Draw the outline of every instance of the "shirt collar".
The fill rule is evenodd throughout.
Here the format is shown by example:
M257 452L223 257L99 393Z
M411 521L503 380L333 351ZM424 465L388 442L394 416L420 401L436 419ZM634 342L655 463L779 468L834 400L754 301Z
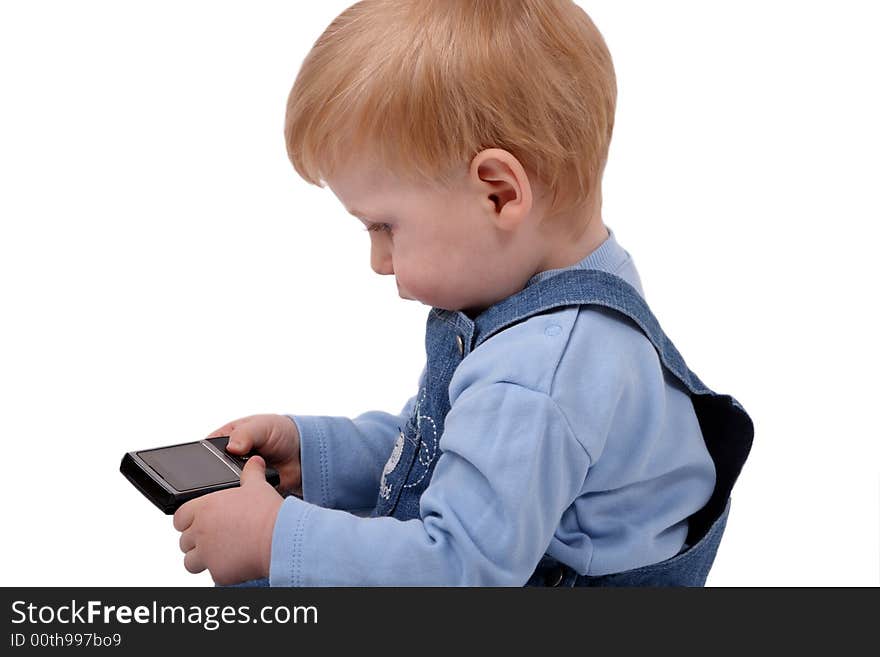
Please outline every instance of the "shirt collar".
M616 272L629 256L627 252L619 245L612 229L606 225L609 235L600 246L587 256L578 262L567 267L542 271L536 274L527 282L526 287L566 270L585 269L597 269L612 273Z

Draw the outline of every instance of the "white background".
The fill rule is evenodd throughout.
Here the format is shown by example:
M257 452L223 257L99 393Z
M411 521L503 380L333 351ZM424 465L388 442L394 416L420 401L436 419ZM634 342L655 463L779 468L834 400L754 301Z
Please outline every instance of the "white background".
M229 419L260 412L354 415L373 408L397 412L414 390L423 362L425 305L398 298L393 277L377 277L369 267L368 238L331 193L303 182L287 162L282 133L286 98L303 58L317 36L349 2L153 2L3 2L0 7L0 420L4 449L0 585L212 585L210 574L187 574L171 519L149 504L117 471L125 451L199 439ZM877 585L880 581L880 474L877 419L877 320L878 127L876 8L869 2L740 2L584 0L581 4L603 31L615 60L620 91L615 135L604 184L604 219L636 261L650 306L691 367L710 387L740 400L756 422L754 448L734 491L731 515L708 585Z

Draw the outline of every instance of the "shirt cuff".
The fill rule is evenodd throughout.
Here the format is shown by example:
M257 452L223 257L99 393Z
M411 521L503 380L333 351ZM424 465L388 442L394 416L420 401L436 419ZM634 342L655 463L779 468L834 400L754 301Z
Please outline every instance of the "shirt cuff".
M294 496L285 498L278 512L273 531L269 579L271 587L297 587L303 585L303 547L308 519L316 507Z
M321 420L316 416L292 415L286 415L295 423L298 429L300 438L300 457L303 499L307 502L324 507L331 507L331 486L329 474L328 444Z

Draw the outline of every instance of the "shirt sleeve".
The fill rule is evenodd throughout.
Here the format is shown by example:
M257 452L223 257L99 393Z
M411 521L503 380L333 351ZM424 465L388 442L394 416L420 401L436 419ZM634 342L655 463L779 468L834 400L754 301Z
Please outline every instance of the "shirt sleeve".
M398 415L376 410L366 412L354 418L291 414L286 415L297 425L300 437L300 457L302 474L303 500L322 507L358 512L373 508L376 502L381 473L401 429L408 420L417 399L418 393L408 400ZM426 371L424 367L418 381L420 386Z
M580 493L591 460L586 450L573 434L561 410L550 396L512 383L502 382L468 388L459 395L446 417L440 444L441 451L430 483L420 498L420 518L403 521L391 517L363 518L338 510L318 507L293 496L283 501L274 525L270 571L270 586L522 586L527 581L551 540L564 511Z

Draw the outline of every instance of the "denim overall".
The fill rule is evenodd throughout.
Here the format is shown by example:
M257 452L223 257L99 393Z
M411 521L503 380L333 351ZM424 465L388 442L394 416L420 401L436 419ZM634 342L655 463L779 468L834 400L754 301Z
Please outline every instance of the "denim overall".
M639 293L623 279L602 270L566 270L534 284L483 311L473 320L463 313L432 308L428 316L426 334L427 371L410 418L401 432L382 474L373 517L389 516L404 520L419 518L419 499L429 484L440 452L439 441L444 429L444 420L450 408L448 389L453 373L466 356L494 334L529 317L564 306L591 304L610 308L630 318L652 342L664 366L688 388L707 447L716 467L716 487L707 504L689 517L689 531L685 546L678 554L662 562L617 573L588 577L544 554L526 586L703 586L717 551L729 512L731 490L749 453L753 437L753 421L735 398L713 392L689 369Z

